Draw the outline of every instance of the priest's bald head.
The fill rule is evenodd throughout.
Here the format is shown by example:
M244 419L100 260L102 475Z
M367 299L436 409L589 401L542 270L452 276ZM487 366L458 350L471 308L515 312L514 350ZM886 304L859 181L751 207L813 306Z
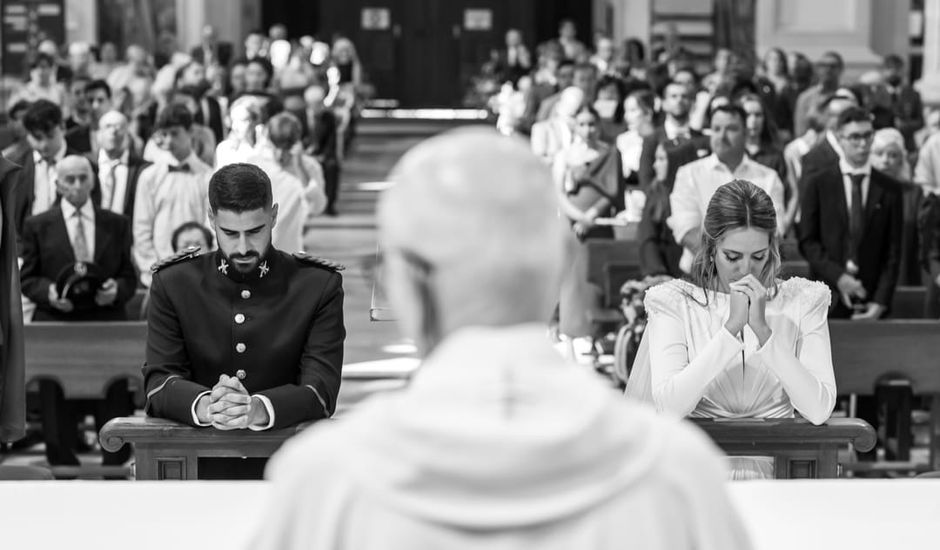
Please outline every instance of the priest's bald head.
M392 170L393 186L382 195L378 207L379 238L386 258L385 282L392 305L406 334L414 338L422 354L430 352L440 341L455 331L468 326L504 326L547 321L557 299L562 253L562 226L556 215L557 207L549 171L521 140L503 137L490 128L457 129L427 140L409 151Z

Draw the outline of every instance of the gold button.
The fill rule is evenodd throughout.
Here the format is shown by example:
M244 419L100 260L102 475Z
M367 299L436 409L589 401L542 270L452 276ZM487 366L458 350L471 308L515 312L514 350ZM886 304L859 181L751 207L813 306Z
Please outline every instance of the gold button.
M250 291L246 289L241 291L241 297L244 299L248 299L251 297L251 293Z
M244 353L246 350L246 345L243 343L237 343L235 347L237 353Z
M245 321L245 315L240 313L235 315L234 320L236 324L243 324Z

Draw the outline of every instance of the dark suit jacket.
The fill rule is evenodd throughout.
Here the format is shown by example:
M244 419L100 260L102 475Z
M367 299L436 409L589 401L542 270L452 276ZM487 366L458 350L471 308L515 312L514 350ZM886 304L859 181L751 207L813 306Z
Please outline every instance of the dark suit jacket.
M221 108L218 102L214 97L204 96L199 101L199 110L194 118L194 121L207 127L212 131L217 143L220 143L224 138L223 122L222 117ZM205 116L203 112L203 104L207 104L208 116L208 121Z
M897 91L896 95L892 96L892 108L895 119L895 126L902 134L905 139L905 146L908 151L915 151L914 133L924 126L922 99L919 93L909 85L902 85Z
M649 189L654 179L653 165L655 158L655 149L664 142L667 156L671 156L672 151L691 143L696 155L692 160L706 156L711 153L709 138L696 129L690 129L690 139L676 139L668 140L663 126L657 126L652 134L644 138L638 173L640 187L645 190ZM674 167L670 166L670 171Z
M35 197L35 186L34 182L35 172L35 165L33 157L33 151L29 149L23 157L20 164L22 168L21 181L14 198L14 221L18 234L22 235L23 228L25 220L31 215L32 208ZM92 161L93 172L95 179L95 185L91 193L91 198L96 204L100 204L100 186L97 181L97 165ZM66 156L83 154L67 146ZM57 193L56 202L60 199Z
M23 235L23 264L21 274L23 293L36 303L35 321L111 321L126 320L125 303L135 294L137 278L131 257L132 234L129 220L123 216L101 209L95 206L95 245L94 262L101 270L103 278L114 278L118 285L117 298L112 305L85 311L61 312L49 306L48 289L65 267L75 263L75 258L61 209L56 207L26 220Z
M310 154L316 158L320 163L324 165L337 163L337 120L334 114L330 111L326 110L315 116L313 126L309 131L307 138L307 148Z
M805 177L805 191L801 193L801 219L799 225L799 249L809 264L811 277L826 283L834 291L832 316L845 316L848 312L838 295L837 282L845 270L850 254L848 249L849 231L849 216L842 173L837 165L829 169L818 171ZM863 234L857 253L859 271L856 276L864 286L870 300L887 307L891 305L899 270L902 224L902 188L900 183L889 176L873 169L871 173L868 194L865 203L865 217Z
M91 135L91 126L83 125L71 129L66 132L65 137L67 148L84 154L93 152L93 147Z
M212 49L215 57L219 64L224 67L228 67L232 59L233 45L229 42L218 42L213 45ZM191 53L190 54L192 58L202 64L205 64L205 53L201 45L197 45L191 49Z
M133 216L138 180L143 169L152 164L131 152L128 156L128 170L126 188L123 206L123 215L132 221ZM85 156L95 165L98 157L90 154ZM98 200L96 204L101 205L100 177L98 183Z
M838 170L839 162L839 155L832 147L827 139L824 138L807 152L802 158L802 169L798 187L802 195L805 185L805 183L808 177L816 172L835 169Z

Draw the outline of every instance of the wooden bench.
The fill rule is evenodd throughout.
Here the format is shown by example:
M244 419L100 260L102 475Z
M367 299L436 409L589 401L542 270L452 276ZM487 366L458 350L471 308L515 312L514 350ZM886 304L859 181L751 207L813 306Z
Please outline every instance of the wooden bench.
M775 479L807 479L839 477L838 451L850 443L863 452L869 450L877 443L874 429L865 421L852 418L834 418L817 427L804 419L755 419L733 420L691 419L697 426L705 431L724 452L731 456L768 456L774 458Z
M588 281L599 289L602 297L600 306L588 312L588 317L594 325L620 325L624 320L620 308L620 287L628 280L642 278L639 260L639 242L629 240L599 239L589 239L584 244L588 250Z
M921 286L900 286L896 288L892 303L890 319L924 319L924 307L926 299L926 288Z
M143 321L128 322L46 323L26 324L24 328L26 382L45 379L59 382L66 399L104 399L109 385L118 380L128 379L131 389L137 388L139 396L142 388L142 366L144 362L147 332L147 325Z
M867 322L833 320L829 322L837 390L840 395L856 394L863 395L873 395L878 384L889 378L909 379L913 393L929 397L931 401L930 428L930 469L940 469L940 366L940 322L928 320L891 320Z

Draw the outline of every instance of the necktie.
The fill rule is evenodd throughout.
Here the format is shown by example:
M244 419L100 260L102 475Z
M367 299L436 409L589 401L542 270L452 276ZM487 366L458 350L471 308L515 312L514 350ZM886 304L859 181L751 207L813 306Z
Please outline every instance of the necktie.
M109 194L106 208L111 211L113 211L114 202L116 193L116 186L117 182L116 177L116 169L121 164L119 159L111 162L110 167L110 171L108 176L106 189L108 190Z
M75 255L76 261L83 262L90 262L91 259L86 239L83 220L80 211L76 210L73 215L76 219L76 229L73 244L73 250Z
M190 172L190 167L187 163L183 163L175 166L172 165L168 166L168 171L172 173L173 172L181 172L185 173Z
M865 174L850 174L850 178L852 183L852 198L850 218L850 237L851 241L850 252L853 258L857 256L857 252L861 239L863 231L863 224L864 208L862 196L862 183L865 177Z

